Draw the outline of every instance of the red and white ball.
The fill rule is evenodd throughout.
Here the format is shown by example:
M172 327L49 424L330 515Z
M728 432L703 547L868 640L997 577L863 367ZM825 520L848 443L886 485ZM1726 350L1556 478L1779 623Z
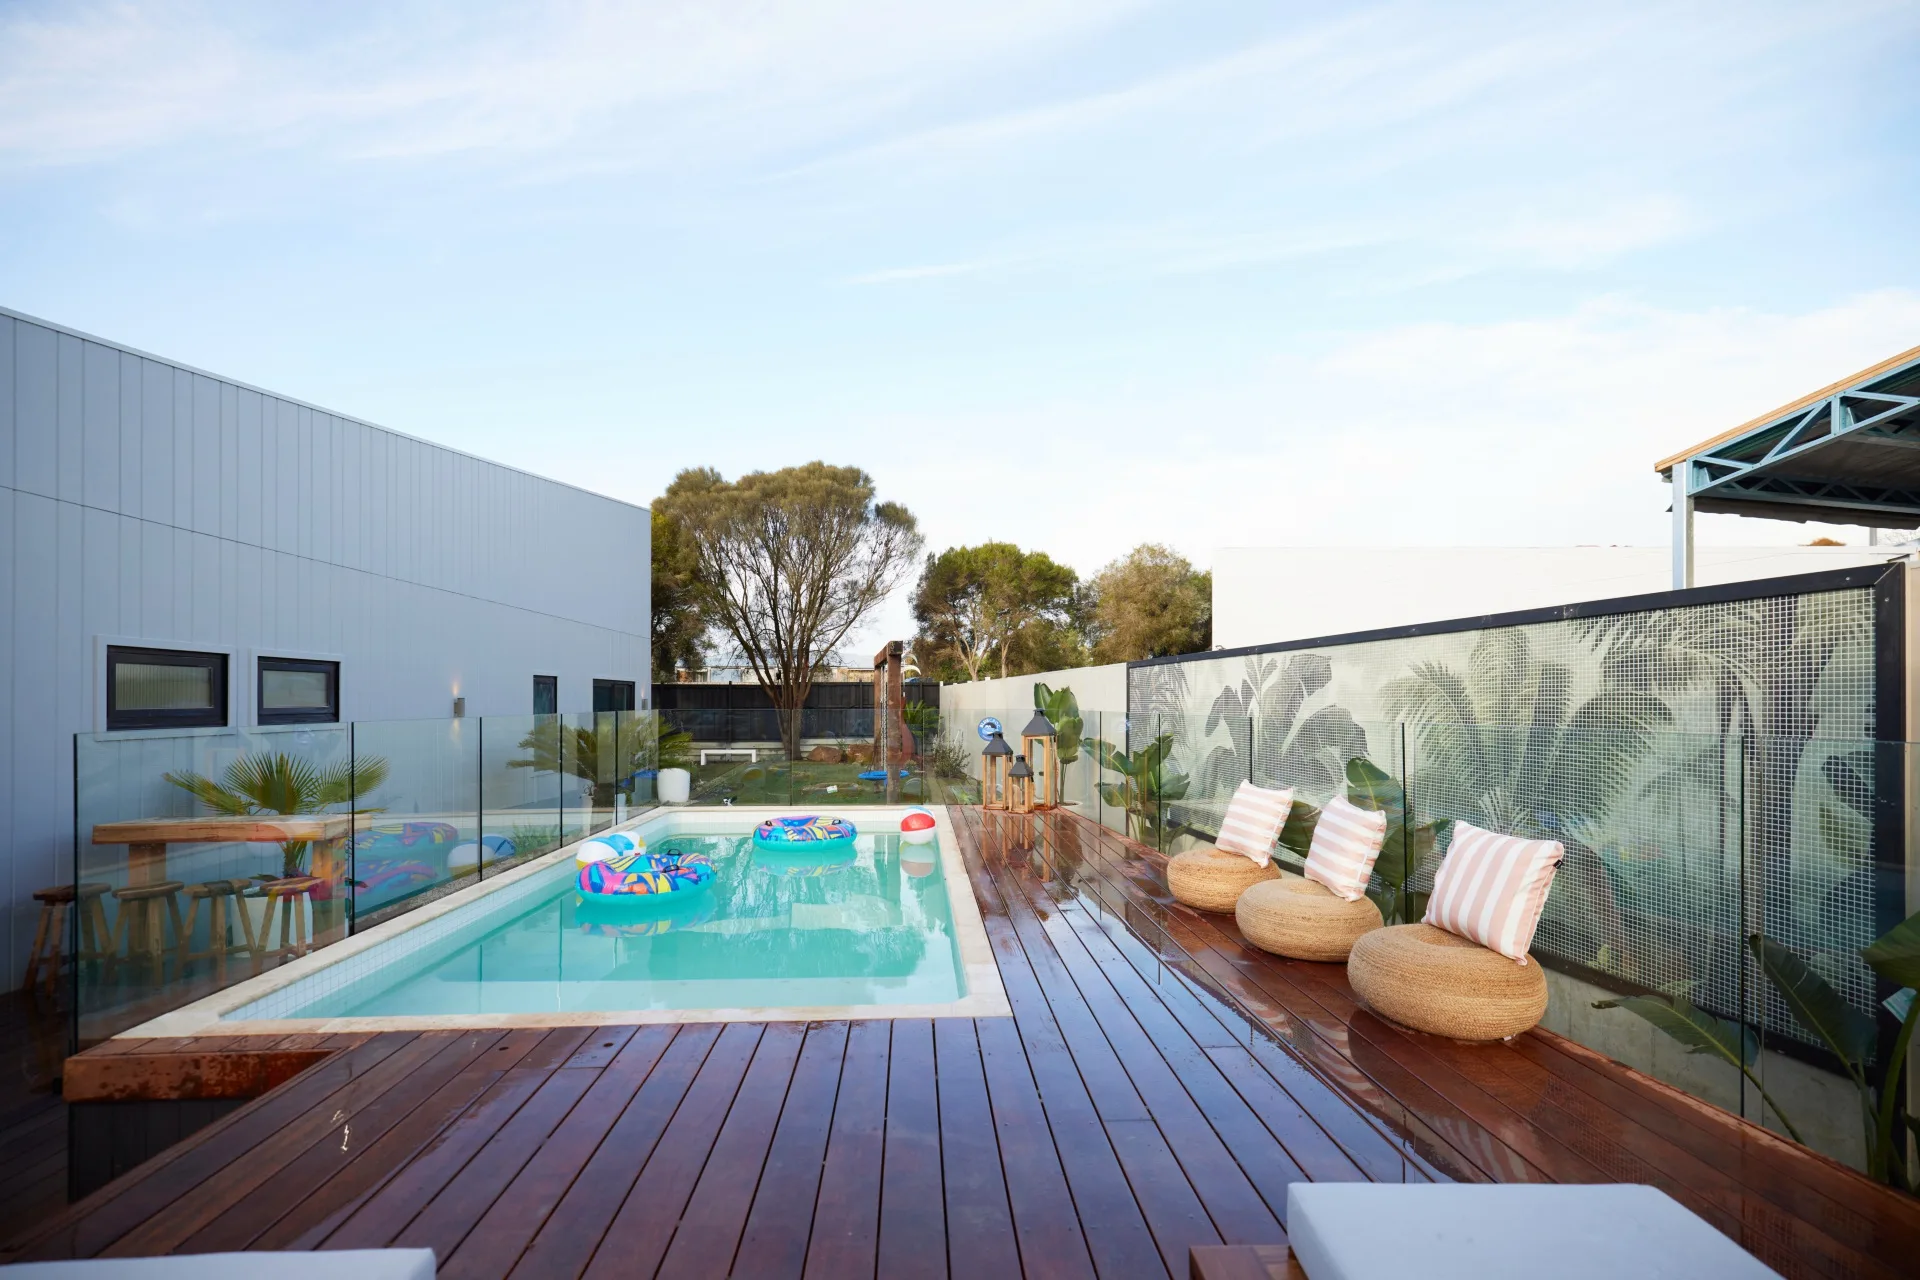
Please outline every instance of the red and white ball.
M901 843L908 845L923 845L931 843L935 838L936 821L931 811L920 806L909 810L902 818L900 824Z

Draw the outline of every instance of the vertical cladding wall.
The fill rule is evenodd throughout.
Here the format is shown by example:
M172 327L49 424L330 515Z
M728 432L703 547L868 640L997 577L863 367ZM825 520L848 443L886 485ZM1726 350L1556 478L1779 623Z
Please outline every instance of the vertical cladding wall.
M1898 769L1906 748L1874 741L1905 738L1904 566L1896 564L1368 634L1135 664L1129 670L1129 738L1134 746L1169 735L1172 767L1188 781L1173 820L1210 831L1238 779L1293 786L1318 805L1342 786L1345 760L1361 754L1408 783L1418 819L1457 818L1497 830L1561 839L1569 851L1535 944L1543 953L1650 989L1685 984L1701 1004L1801 1037L1784 1006L1741 1007L1769 989L1750 969L1740 939L1756 928L1808 955L1863 1013L1874 1013L1880 992L1856 951L1905 912L1885 892L1904 885ZM1415 887L1431 885L1432 859Z
M107 640L231 652L233 725L254 724L254 658L262 654L339 657L343 721L448 716L457 693L470 716L530 713L533 674L558 675L562 710L589 709L593 678L648 679L648 511L0 310L0 598L8 612L0 627L0 889L8 905L0 941L17 972L33 927L31 892L71 879L72 734L104 729L102 671Z

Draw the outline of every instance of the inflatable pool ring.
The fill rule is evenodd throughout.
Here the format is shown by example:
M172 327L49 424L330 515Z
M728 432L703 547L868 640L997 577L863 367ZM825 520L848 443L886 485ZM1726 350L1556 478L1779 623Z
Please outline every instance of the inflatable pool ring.
M610 832L582 842L576 849L576 863L582 866L595 862L602 862L633 853L646 853L645 842L623 833Z
M473 869L483 863L491 863L513 857L517 851L512 839L497 835L486 835L475 841L468 841L457 845L448 853L447 868L452 873Z
M577 887L583 896L605 898L661 896L690 892L711 885L716 875L712 862L704 853L689 851L663 851L659 853L633 852L610 859L583 864L579 869Z
M676 892L662 895L620 895L576 894L574 901L574 919L581 932L589 936L628 938L655 936L703 924L714 916L717 903L713 893Z
M913 807L902 817L900 824L900 837L903 844L922 845L932 842L936 834L936 819L930 810L920 807Z
M756 852L783 853L810 853L822 862L836 861L844 854L851 855L857 834L854 825L845 819L807 815L795 817L778 817L766 819L758 825L752 838Z

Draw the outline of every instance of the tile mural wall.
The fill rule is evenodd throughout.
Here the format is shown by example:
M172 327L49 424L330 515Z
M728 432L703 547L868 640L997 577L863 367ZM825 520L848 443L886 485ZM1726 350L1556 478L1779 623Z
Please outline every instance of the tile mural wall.
M1129 746L1168 738L1169 794L1185 789L1165 817L1190 840L1211 832L1239 780L1298 788L1301 798L1321 805L1343 785L1347 760L1364 755L1406 785L1413 824L1452 817L1504 832L1561 839L1568 851L1534 949L1646 989L1686 989L1700 1005L1796 1036L1784 1007L1765 1007L1739 940L1758 929L1802 952L1864 1012L1875 1009L1873 976L1854 953L1875 937L1873 812L1876 681L1874 570L1852 575L1844 588L1601 614L1602 605L1539 621L1134 664L1129 671ZM1429 889L1445 834L1409 886Z

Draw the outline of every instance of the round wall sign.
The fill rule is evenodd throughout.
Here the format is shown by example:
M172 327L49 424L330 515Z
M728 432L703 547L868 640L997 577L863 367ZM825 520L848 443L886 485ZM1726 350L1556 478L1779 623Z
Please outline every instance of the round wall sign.
M990 741L994 736L1003 732L1001 723L994 717L986 717L979 722L978 731L979 737L984 741Z

